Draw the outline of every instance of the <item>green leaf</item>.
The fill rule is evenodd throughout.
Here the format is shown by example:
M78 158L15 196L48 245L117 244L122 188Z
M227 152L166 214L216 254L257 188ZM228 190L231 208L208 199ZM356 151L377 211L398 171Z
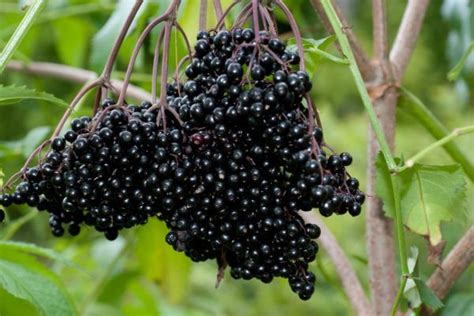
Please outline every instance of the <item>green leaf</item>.
M117 4L115 9L103 27L97 32L92 41L92 51L90 56L93 69L100 70L105 64L111 50L122 27L135 2L136 1L120 0ZM136 25L136 21L144 11L149 2L144 2L137 14L129 29L127 34L130 34L134 29Z
M87 21L83 19L72 17L68 17L55 20L53 23L54 29L56 49L60 59L63 63L78 67L82 67L85 61L91 33L92 29ZM74 37L70 35L74 33Z
M57 252L51 249L40 247L36 245L29 243L13 241L0 241L0 251L15 251L31 255L34 255L60 262L63 264L73 267L78 267L77 265Z
M349 61L345 58L338 57L334 55L327 52L326 49L335 41L336 37L334 36L330 36L320 39L302 38L303 47L305 52L305 61L308 73L313 74L316 70L317 66L321 63L325 61L329 61L338 64L349 65ZM288 49L292 51L296 51L297 49L295 37L288 40Z
M408 269L408 270L410 274L414 274L417 265L419 253L419 249L415 246L411 246L413 247L410 247L410 254L411 254L407 261Z
M191 261L182 253L177 252L165 242L165 237L168 230L165 224L159 221L150 221L148 224L140 228L137 233L137 240L136 253L141 271L149 278L160 282L160 287L168 297L171 302L177 302L183 298L187 289L191 267Z
M11 295L19 299L26 300L34 306L41 315L50 316L77 315L75 308L59 278L48 269L40 263L33 257L17 251L13 249L3 249L0 253L0 286ZM5 312L0 309L0 314Z
M452 70L450 70L447 76L449 81L454 81L458 78L462 71L464 67L464 66L472 52L474 52L474 40L468 47L457 64L454 66Z
M451 221L456 214L464 208L466 186L464 176L461 167L457 165L434 166L415 164L412 168L406 169L398 174L401 200L401 207L403 222L409 229L418 234L428 237L432 245L436 245L442 241L442 237L440 227L441 221ZM377 169L377 180L376 187L377 195L381 197L384 203L384 210L388 217L394 217L394 212L393 195L390 191L390 187L387 181L390 180L390 174L386 165L384 165L383 157L378 157L376 165Z
M6 105L15 104L23 100L28 99L43 100L55 104L68 107L68 103L50 94L43 92L37 91L33 89L29 89L25 86L18 86L12 85L8 86L0 85L0 105Z
M4 316L13 315L19 315L38 316L39 314L34 305L27 301L16 297L12 295L6 291L0 286L0 315L6 315Z
M443 316L450 316L454 315L459 316L470 316L474 315L474 302L473 298L472 293L454 293L450 295L446 303L446 305L441 314Z
M439 299L426 284L422 279L418 278L413 278L419 293L421 301L425 304L430 307L434 310L436 310L444 306L442 302Z
M50 128L46 126L43 126L32 129L28 133L23 139L16 141L0 142L0 157L13 156L19 155L25 157L29 156L34 149L48 136L50 132Z

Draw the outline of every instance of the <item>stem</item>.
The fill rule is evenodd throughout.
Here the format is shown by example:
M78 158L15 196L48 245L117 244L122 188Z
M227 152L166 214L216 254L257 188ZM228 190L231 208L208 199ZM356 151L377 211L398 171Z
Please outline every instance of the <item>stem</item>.
M405 12L390 53L390 59L395 67L394 68L397 78L401 78L405 71L416 44L417 39L422 26L425 14L430 1L431 0L409 0Z
M454 129L450 134L443 138L433 143L422 150L407 160L403 167L397 169L397 172L400 172L406 169L413 167L413 165L426 155L433 150L445 145L453 140L459 136L465 135L470 133L474 133L474 125L472 126L463 127Z
M7 65L7 70L12 71L23 72L29 74L45 76L56 78L72 82L84 84L90 81L92 81L98 78L97 74L95 72L79 68L54 63L44 62L38 62L32 61L25 64L16 60L11 60ZM151 95L145 90L139 87L130 84L127 91L127 96L140 100L151 100ZM114 90L119 90L123 85L123 81L121 80L112 79L110 82ZM149 76L147 75L147 81L149 81ZM141 77L140 80L144 80Z
M359 93L367 113L381 150L387 163L389 170L392 171L396 170L396 164L393 158L387 141L385 137L380 123L376 115L371 101L360 72L358 69L355 59L350 47L347 37L343 31L342 32L343 27L332 5L330 0L321 0L322 5L335 32L342 50L344 54L351 64L349 66L351 71Z
M6 65L13 55L21 43L23 39L27 33L38 17L45 5L45 0L36 0L28 9L25 15L20 23L7 43L3 51L0 56L0 75L6 67Z
M199 23L199 30L201 31L205 31L207 28L207 7L208 1L206 0L201 0L200 4Z
M160 33L156 43L154 54L152 69L152 104L155 104L156 101L157 91L158 67L160 51L164 36L165 28L160 31Z
M399 305L403 297L404 290L408 279L408 276L406 275L402 275L402 280L401 278L400 286L398 290L397 295L395 299L394 303L392 306L390 314L391 316L395 316L397 312L398 308Z
M472 225L469 230L464 235L456 244L446 257L441 264L430 277L427 284L440 299L443 299L447 294L456 281L461 275L470 265L474 259L474 228Z
M304 52L304 47L302 41L302 37L297 23L288 7L285 5L283 1L279 0L275 0L275 1L277 5L284 13L289 23L295 38L299 56L300 56L300 70L305 71Z
M213 0L213 3L217 20L221 20L224 16L223 10L222 7L220 0Z
M165 12L159 17L150 22L140 35L136 43L129 62L126 72L124 80L124 84L117 102L118 105L123 105L125 98L126 93L133 69L140 50L145 40L148 35L154 28L157 25L169 18L170 16L176 9L179 6L180 0L173 0Z
M401 94L400 102L399 102L397 107L406 112L415 118L417 122L421 124L435 139L440 139L449 135L449 130L429 109L424 103L408 90L402 87L400 90ZM474 167L468 158L455 143L451 142L443 145L444 149L451 157L455 161L460 164L469 178L474 182Z
M394 316L398 308L399 303L402 297L403 293L409 273L406 250L406 244L405 240L403 220L401 212L400 201L400 195L399 197L400 190L398 186L398 179L396 174L391 174L391 183L394 202L395 220L397 237L399 253L400 264L402 273L402 277L400 286L394 303L391 310L391 315Z
M121 29L108 58L103 71L101 75L104 79L105 82L109 81L113 66L117 57L120 48L130 27L130 26L143 2L143 0L136 0L134 5L131 10L126 20Z
M376 58L380 61L388 61L389 50L388 37L387 23L386 4L385 0L372 0L373 14L373 31L374 47L374 51Z
M217 31L223 26L225 26L225 19L230 12L241 0L234 0L234 2L230 5L227 8L220 19L219 18L215 28L216 32ZM237 19L236 20L237 22Z
M258 1L260 0L252 0L251 5L252 3L252 13L253 25L255 36L255 41L257 44L258 45L260 41L259 19L259 9L258 5L259 3Z
M303 218L305 222L315 224L320 227L322 232L318 241L325 250L333 263L340 278L345 292L351 303L358 315L371 315L369 302L366 296L362 286L354 270L340 245L338 243L335 237L320 218L313 212L299 212L298 214Z

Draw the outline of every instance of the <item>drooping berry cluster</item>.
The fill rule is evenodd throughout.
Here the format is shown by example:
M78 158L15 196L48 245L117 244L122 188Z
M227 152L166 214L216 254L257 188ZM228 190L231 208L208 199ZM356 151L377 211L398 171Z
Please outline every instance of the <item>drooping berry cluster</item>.
M181 154L182 136L173 119L167 124L172 126L165 132L159 130L156 122L157 110L149 111L151 103L144 103L140 106L131 106L121 108L113 105L111 100L105 100L102 105L103 109L93 118L85 117L74 119L71 123L71 129L65 132L64 137L58 137L53 140L44 160L36 167L28 169L24 176L24 181L19 184L13 194L4 194L0 196L0 205L8 206L12 203L19 204L27 204L41 211L46 210L50 215L49 223L54 236L62 236L65 230L63 225L68 225L68 231L73 236L79 234L81 224L92 226L98 231L103 232L108 240L116 239L119 230L146 223L148 218L157 215L162 209L171 209L173 201L161 194L175 189L168 178L177 164L175 157ZM181 194L177 191L172 194Z
M326 153L322 130L314 124L305 97L312 87L307 74L296 66L300 61L298 54L288 51L284 42L263 31L256 37L252 29L235 29L216 33L199 32L194 57L184 72L188 79L168 85L167 105L180 115L181 126L172 115L165 116L148 103L137 106L119 107L108 99L95 117L75 119L64 136L54 139L45 161L35 168L30 168L14 193L0 196L0 205L27 203L49 212L53 234L60 237L64 232L63 224L68 224L70 233L75 236L83 223L105 233L107 238L114 239L120 229L145 223L151 215L164 220L170 230L165 240L178 251L182 251L194 261L217 260L220 270L229 265L232 278L245 280L256 278L266 283L277 277L288 278L291 289L302 299L309 299L314 291L315 275L308 270L308 264L315 259L318 247L315 241L320 235L319 226L304 223L298 212L318 208L323 216L348 213L355 217L360 213L364 195L359 191L357 179L350 177L344 168L351 164L353 158L347 153ZM156 120L166 122L167 129L160 128Z
M321 128L310 126L307 106L303 99L311 87L311 81L304 71L291 69L300 61L298 55L287 50L283 42L262 31L258 42L252 29L235 29L212 34L203 31L198 35L194 58L186 69L187 81L169 86L169 104L179 112L184 122L183 131L194 147L192 159L196 168L192 176L200 185L191 197L166 221L171 230L166 240L177 250L183 250L191 259L198 261L216 258L221 266L230 265L232 277L247 279L256 278L269 283L273 277L288 277L291 288L303 299L308 299L314 291L314 274L308 271L308 263L314 260L319 246L311 239L317 238L320 232L318 226L305 224L297 212L319 208L322 215L350 213L353 217L360 213L364 196L358 189L358 181L347 174L344 168L353 162L349 153L325 154Z

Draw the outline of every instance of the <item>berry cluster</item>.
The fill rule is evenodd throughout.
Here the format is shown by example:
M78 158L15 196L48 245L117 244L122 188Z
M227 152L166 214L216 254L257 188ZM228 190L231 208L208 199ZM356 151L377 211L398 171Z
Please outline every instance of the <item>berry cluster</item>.
M170 120L167 132L160 131L156 123L157 110L149 110L151 103L144 103L140 106L129 105L125 108L116 107L111 100L105 100L102 104L102 109L94 118L86 117L74 119L71 123L71 129L65 132L64 137L58 137L53 140L44 160L36 167L28 169L24 176L24 181L18 184L14 193L0 195L0 205L7 206L11 204L27 204L41 211L46 210L50 215L49 222L53 235L61 236L65 233L64 224L67 224L69 233L74 236L80 233L80 224L92 226L98 231L104 233L107 239L112 240L116 238L119 230L147 222L148 217L157 215L160 210L173 208L173 200L163 196L171 189L175 195L181 194L172 185L169 178L177 163L175 157L181 154L182 134L174 120Z
M328 154L322 150L323 138L322 129L311 126L304 97L311 88L311 81L304 71L291 69L301 61L298 55L287 50L285 43L263 31L257 39L252 29L235 29L214 34L203 32L198 34L194 57L186 69L187 80L170 86L168 104L178 111L184 123L183 132L193 145L192 161L195 166L193 177L199 185L192 196L165 219L170 229L167 240L176 250L182 250L193 260L198 261L216 258L220 266L230 266L232 277L247 279L256 278L264 282L270 282L274 276L288 278L291 288L303 299L310 298L314 290L315 275L308 271L308 263L314 260L318 247L314 240L320 233L319 227L305 223L297 212L318 208L323 216L348 213L355 216L360 213L364 195L358 189L358 181L347 174L345 167L351 164L352 158L348 153Z
M199 32L195 46L195 53L185 71L186 80L167 85L167 104L157 110L149 104L120 106L107 99L96 116L74 119L65 135L54 139L44 161L27 171L14 193L0 195L0 205L26 204L48 211L53 234L60 237L64 232L63 224L68 224L70 234L77 235L83 223L103 232L108 239L116 238L119 230L145 223L152 215L166 222L169 229L166 240L176 251L182 251L194 261L217 260L220 271L229 266L232 278L249 280L256 278L268 284L275 277L287 278L291 288L303 300L309 299L314 291L315 275L308 270L309 263L315 259L318 247L315 241L321 233L318 226L305 223L297 212L318 208L323 216L348 213L354 217L360 213L364 195L359 189L357 179L350 177L345 168L353 162L349 153L326 152L322 130L313 124L309 105L305 99L312 86L308 73L298 69L299 55L287 49L285 43L264 31L256 35L253 30L236 28L231 31ZM179 123L175 116L165 116L168 110L180 116ZM166 122L166 129L159 127L158 121Z

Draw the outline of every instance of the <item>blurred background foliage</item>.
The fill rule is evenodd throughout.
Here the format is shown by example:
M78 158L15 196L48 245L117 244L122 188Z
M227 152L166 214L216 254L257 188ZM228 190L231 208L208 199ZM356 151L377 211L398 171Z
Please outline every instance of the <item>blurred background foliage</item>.
M217 268L214 262L192 264L183 254L175 252L163 242L166 228L156 221L122 234L118 240L110 243L91 230L82 232L79 237L56 239L50 236L46 215L24 207L15 206L8 210L8 223L0 226L0 238L29 242L55 250L74 265L55 261L46 261L62 282L81 315L353 315L351 308L341 288L339 280L328 258L322 250L312 267L318 278L316 293L309 302L301 302L287 287L284 281L278 280L267 286L255 281L234 281L228 275L216 291L215 286ZM470 44L474 33L474 7L470 0L433 0L403 84L418 96L450 129L472 124L474 116L474 53L470 57L459 79L450 83L446 76ZM29 32L13 58L25 62L44 61L68 65L100 72L119 29L133 1L125 0L50 0L38 21ZM313 97L321 113L327 141L338 151L352 152L356 160L350 171L365 185L367 138L367 120L348 69L343 65L322 60L317 62L315 67ZM0 105L0 166L7 178L20 168L29 152L52 132L66 107L36 98L11 105ZM363 284L368 292L368 279L364 216L356 217L332 217L326 221L346 251ZM22 86L49 93L69 103L81 86L62 80L7 70L0 77L0 84ZM168 0L146 0L121 50L113 76L122 79L135 42L143 26L166 8ZM398 155L410 156L434 140L414 119L400 111L398 115L397 150ZM458 282L445 302L447 306L440 311L440 315L472 315L474 311L473 289L473 270L472 266ZM341 1L341 5L348 14L349 25L360 38L364 47L370 52L372 38L370 1ZM320 39L328 36L308 0L286 0L306 38ZM27 1L0 0L0 49L4 46L24 14L20 7ZM462 209L454 222L442 224L448 250L473 222L474 199L472 186L469 190L468 216ZM132 79L134 84L150 90L152 53L157 32L153 32L139 56ZM192 43L198 30L199 0L182 0L179 20ZM35 310L25 301L11 297L5 300L7 294L0 292L5 304L0 304L0 315L35 315ZM388 1L390 38L394 38L407 1ZM420 276L428 277L435 267L426 263L426 240L409 233L409 244L420 247ZM172 35L170 68L185 54L184 42L179 35ZM474 137L466 136L456 140L470 158L474 159ZM439 149L422 162L436 164L448 164L453 162ZM90 94L73 115L80 116L91 112L93 100ZM292 38L287 23L277 14L280 32L284 38ZM215 24L214 12L209 4L208 26ZM24 307L9 311L7 302ZM239 12L238 6L229 17L227 25ZM224 9L232 0L222 0ZM338 56L337 50L330 46L330 52Z

